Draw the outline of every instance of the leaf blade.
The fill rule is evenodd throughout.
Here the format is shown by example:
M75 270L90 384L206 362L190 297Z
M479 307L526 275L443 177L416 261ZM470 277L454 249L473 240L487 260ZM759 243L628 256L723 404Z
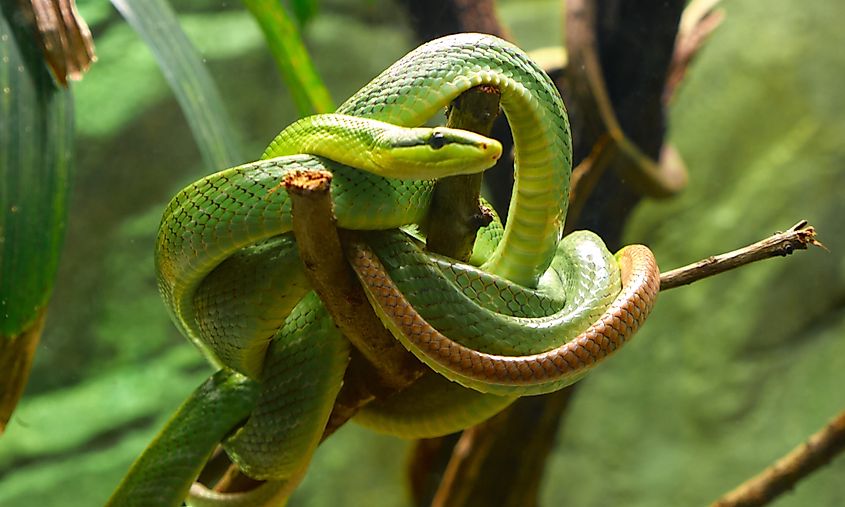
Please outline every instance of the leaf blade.
M278 0L243 0L244 4L256 20L265 36L269 48L275 60L279 71L299 111L301 116L332 112L335 106L330 94L313 64L303 43L298 29Z
M0 433L4 429L24 389L43 324L45 311L55 280L64 235L73 151L73 112L70 92L56 86L34 41L32 26L23 24L14 7L4 4L0 10Z
M210 170L218 170L235 165L243 160L235 132L229 127L231 123L218 90L199 54L182 29L174 12L165 0L111 0L115 7L145 42L155 57L164 76L170 85L188 122L206 167Z

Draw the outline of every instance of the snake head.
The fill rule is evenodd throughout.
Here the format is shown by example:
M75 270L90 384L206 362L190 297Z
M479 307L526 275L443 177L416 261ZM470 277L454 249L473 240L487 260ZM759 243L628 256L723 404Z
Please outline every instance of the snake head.
M443 127L425 128L405 128L395 127L381 132L375 141L371 154L374 164L381 168L385 175L403 179L432 179L458 175L479 173L493 166L502 154L502 145L496 140L468 131Z

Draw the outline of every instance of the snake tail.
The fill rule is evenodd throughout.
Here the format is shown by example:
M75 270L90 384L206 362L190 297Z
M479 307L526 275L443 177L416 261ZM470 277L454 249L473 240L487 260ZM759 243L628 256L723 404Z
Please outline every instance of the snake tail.
M250 414L258 398L259 387L256 382L229 370L220 370L205 382L183 403L161 431L136 460L107 503L107 507L179 507L186 495L217 444Z

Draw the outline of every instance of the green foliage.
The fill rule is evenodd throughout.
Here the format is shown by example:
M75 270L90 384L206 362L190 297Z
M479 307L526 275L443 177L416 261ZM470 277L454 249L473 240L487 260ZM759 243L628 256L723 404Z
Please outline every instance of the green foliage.
M335 108L332 99L315 69L300 37L299 32L278 0L243 0L244 4L252 13L264 34L269 48L275 59L278 68L299 110L301 117L311 114L332 112ZM310 2L295 2L295 4L305 4Z
M92 23L94 31L103 27L97 38L98 61L83 81L74 87L74 95L80 120L77 125L77 132L86 138L108 138L172 94L155 58L146 44L130 26L119 22L114 17L99 20L102 25ZM180 23L185 33L197 47L202 61L238 58L255 50L263 45L262 35L253 29L253 22L244 10L212 14L200 13L180 16ZM88 20L89 9L81 7L82 14ZM109 97L107 107L103 107L103 97Z
M291 9L299 25L304 26L317 15L319 8L317 0L290 0Z
M173 11L165 0L112 0L113 4L147 44L155 56L164 75L175 94L186 117L207 167L211 170L234 165L242 160L237 145L237 135L230 129L231 124L216 87L199 55L183 31Z
M71 170L73 123L72 106L69 93L56 87L32 39L34 35L28 27L13 24L15 8L3 7L0 11L0 318L0 339L18 334L31 325L48 300L58 265L59 252L64 234L69 175Z
M77 506L102 505L139 452L152 438L172 412L203 379L209 375L210 369L192 348L184 347L167 352L150 359L144 367L119 369L100 374L67 389L56 390L23 403L3 439L0 454L0 505L9 506Z
M46 306L52 292L65 231L68 185L72 165L73 111L69 92L56 86L34 41L35 32L12 4L1 4L0 9L0 433L2 433L24 390L43 325Z

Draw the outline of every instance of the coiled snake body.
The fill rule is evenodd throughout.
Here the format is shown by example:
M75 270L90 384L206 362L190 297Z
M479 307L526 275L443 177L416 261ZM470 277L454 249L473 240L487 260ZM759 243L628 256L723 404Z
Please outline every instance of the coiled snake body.
M324 169L333 172L332 197L339 227L373 231L352 247L349 259L379 317L400 342L441 375L429 375L400 394L366 408L355 420L380 430L411 437L435 436L470 426L499 411L519 395L550 392L576 381L591 367L630 338L650 312L658 290L658 270L650 251L642 246L627 246L613 257L594 233L579 232L560 239L567 203L571 158L569 126L560 96L546 75L518 48L490 35L462 34L431 41L408 54L346 101L336 113L297 121L276 138L259 161L212 174L180 191L164 212L155 250L160 289L176 323L221 369L189 399L135 464L112 498L112 505L178 505L213 447L220 441L246 474L269 482L248 494L221 495L195 484L189 500L192 505L252 505L266 497L285 498L301 477L320 438L348 362L349 345L336 329L302 273L291 231L290 201L278 187L286 171ZM484 84L495 86L514 135L516 151L515 184L506 226L496 222L478 235L471 266L425 252L412 237L394 228L419 222L428 209L435 177L482 171L494 163L502 149L496 141L458 130L416 128L469 88ZM245 422L233 435L228 432L245 418Z

